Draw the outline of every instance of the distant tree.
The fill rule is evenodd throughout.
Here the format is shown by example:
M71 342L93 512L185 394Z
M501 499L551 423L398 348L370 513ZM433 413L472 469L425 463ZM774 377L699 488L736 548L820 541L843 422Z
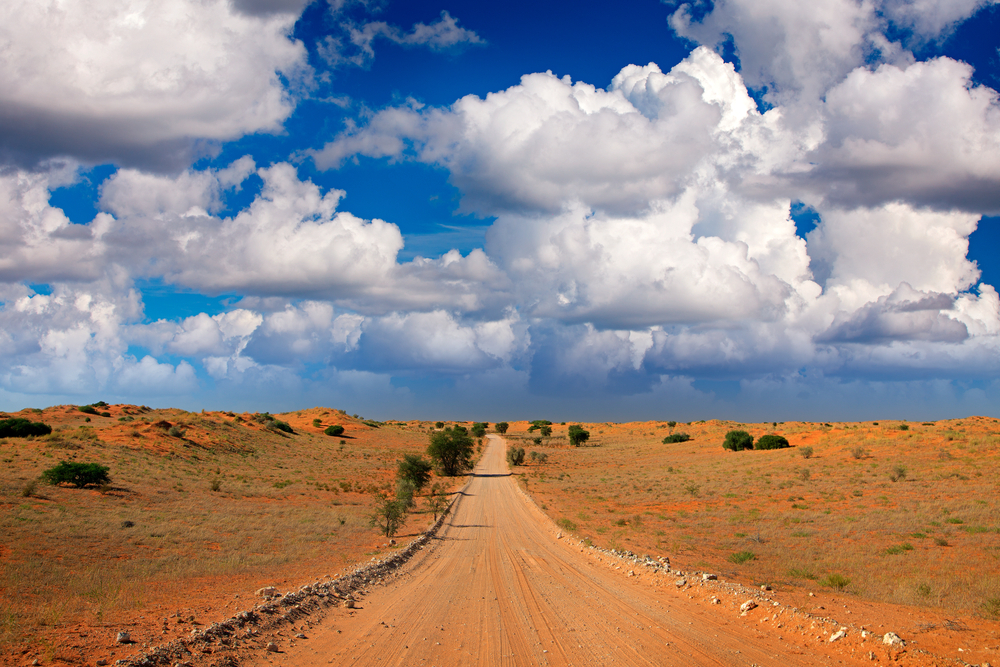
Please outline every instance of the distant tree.
M675 421L668 421L667 423L668 427L672 429L673 428L677 425L677 422Z
M477 422L472 425L471 430L472 435L477 438L481 438L485 436L487 428L487 426L485 423Z
M575 424L568 427L568 435L570 443L574 446L579 446L588 440L589 440L590 435L589 431L584 430L581 426Z
M677 433L666 436L663 440L663 444L667 444L685 442L691 440L691 436L686 433Z
M495 426L496 432L502 435L506 433L510 425L506 422L498 422Z
M444 476L455 476L464 472L472 467L472 457L474 449L474 442L464 427L456 426L435 433L431 435L428 453Z
M397 479L402 480L407 480L412 483L415 492L419 492L430 480L431 476L432 464L418 455L410 454L406 454L403 459L398 462Z
M52 431L52 427L41 422L33 422L24 418L9 418L0 421L0 437L21 437L49 435Z
M345 431L345 427L338 424L328 426L324 431L324 434L331 436L338 436L342 435Z
M435 428L440 429L441 429L444 427L444 423L440 421L436 421L438 422L435 422Z
M546 426L551 426L552 422L548 420L533 420L528 428L528 432L532 432Z
M42 478L47 482L54 485L65 483L70 483L78 488L82 488L90 484L96 485L110 483L109 468L100 464L64 461L54 467L43 471Z
M737 451L753 449L753 437L747 432L743 430L732 430L727 433L724 440L723 447L728 450Z
M382 495L377 498L373 514L370 519L370 525L379 529L388 538L392 538L405 521L407 507L405 502Z
M551 426L545 425L540 428L540 432L543 437L547 437L551 436L552 432L552 430Z

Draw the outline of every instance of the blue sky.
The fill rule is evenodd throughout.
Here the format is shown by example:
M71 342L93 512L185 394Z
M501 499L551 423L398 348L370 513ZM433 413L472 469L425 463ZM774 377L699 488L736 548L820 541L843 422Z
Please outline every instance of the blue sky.
M107 400L166 406L279 411L324 404L373 417L471 418L828 420L999 415L1000 233L1000 6L981 0L855 0L583 3L524 3L261 0L103 0L47 6L18 0L0 11L0 398L0 409Z

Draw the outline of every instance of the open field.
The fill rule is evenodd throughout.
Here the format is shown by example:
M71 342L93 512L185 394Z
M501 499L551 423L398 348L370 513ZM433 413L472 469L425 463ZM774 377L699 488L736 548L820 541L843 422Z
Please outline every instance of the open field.
M318 408L275 416L293 426L295 435L269 428L252 414L200 413L121 406L99 407L108 417L80 412L74 405L11 414L54 426L51 436L0 439L0 593L5 601L0 612L0 663L27 651L44 659L78 660L90 641L107 646L118 629L127 628L139 642L161 642L190 631L191 627L227 617L256 587L314 579L386 550L388 544L368 525L373 492L391 486L398 458L426 450L428 425L393 423L367 425L336 410ZM64 460L99 463L110 467L111 484L102 490L33 484L42 471ZM403 536L419 533L431 519L420 506L401 531ZM323 427L341 423L347 430L340 438L323 435Z
M528 450L548 453L548 462L516 469L521 483L561 526L602 546L669 557L676 568L709 569L747 583L794 586L817 591L838 590L868 600L921 606L994 618L1000 615L1000 420L976 417L932 423L903 422L742 424L715 421L669 426L664 422L583 425L592 433L586 447L568 447L565 425L554 425L552 437L535 446L524 422L512 423L508 440ZM730 452L721 447L726 432L732 429L748 430L755 438L768 432L785 436L793 447L781 450ZM687 443L662 444L664 436L680 431L693 436Z

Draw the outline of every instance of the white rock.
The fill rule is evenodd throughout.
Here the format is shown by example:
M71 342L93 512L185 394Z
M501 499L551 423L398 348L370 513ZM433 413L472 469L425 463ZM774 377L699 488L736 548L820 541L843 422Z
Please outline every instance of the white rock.
M841 630L831 635L828 641L830 642L834 642L843 638L847 635L846 631Z
M278 646L273 642L268 642L267 646L266 647L266 651L271 652L278 652L279 650Z
M702 576L703 581L716 580L717 580L717 575L708 573L704 573Z
M121 631L117 633L116 642L120 644L131 643L131 639L129 633L125 631Z
M257 596L266 597L271 597L279 594L276 588L272 586L268 586L257 590L256 593Z
M747 600L740 606L740 611L744 613L757 607L758 605L756 601L752 600Z
M893 646L905 646L905 642L896 634L892 632L887 632L883 637L883 644Z

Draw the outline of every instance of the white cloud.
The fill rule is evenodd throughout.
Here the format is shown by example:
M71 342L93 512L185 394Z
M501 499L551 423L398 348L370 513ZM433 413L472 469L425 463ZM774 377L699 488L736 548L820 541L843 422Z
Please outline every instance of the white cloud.
M184 167L198 149L197 140L228 140L253 132L276 132L294 107L278 75L295 78L305 72L305 48L289 37L297 15L286 12L251 15L234 9L229 0L166 0L151 3L128 0L69 1L60 3L11 0L0 8L0 152L28 164L49 156L70 155L86 161L114 161L162 167Z
M344 31L343 36L333 35L327 36L318 46L319 53L330 66L336 68L348 65L360 67L369 67L375 57L374 43L378 38L409 47L422 46L434 51L453 51L470 46L486 44L475 31L460 27L457 19L444 9L437 21L426 24L421 22L415 23L409 32L382 21L374 21L358 24L346 23L341 26Z

